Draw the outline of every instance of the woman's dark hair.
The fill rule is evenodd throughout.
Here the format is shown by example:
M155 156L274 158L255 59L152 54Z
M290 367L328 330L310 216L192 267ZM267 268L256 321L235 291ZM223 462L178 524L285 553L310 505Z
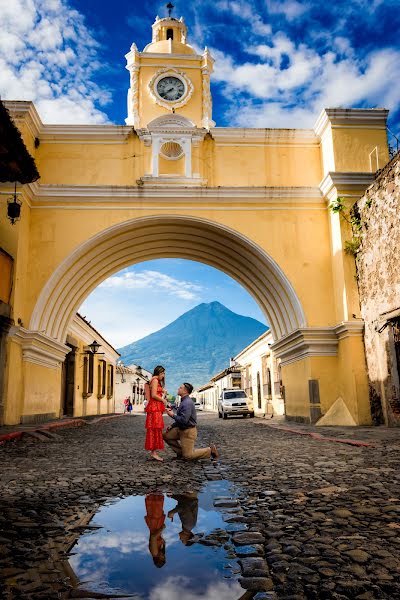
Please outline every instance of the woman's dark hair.
M163 366L159 365L155 367L153 372L153 376L158 376L160 373L165 372L165 368Z
M153 562L156 567L159 568L163 567L166 561L165 541L161 546L157 555L153 557Z

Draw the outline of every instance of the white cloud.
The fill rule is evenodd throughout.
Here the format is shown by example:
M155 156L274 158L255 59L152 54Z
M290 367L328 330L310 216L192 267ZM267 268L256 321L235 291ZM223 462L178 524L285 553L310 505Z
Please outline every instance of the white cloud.
M213 50L217 60L214 80L222 84L222 91L230 100L235 99L227 115L235 125L261 127L311 127L322 108L344 106L384 106L392 110L400 106L400 88L392 83L400 77L400 50L392 48L382 49L370 53L362 59L357 59L350 43L346 38L335 37L333 48L337 51L330 50L320 54L314 49L304 44L297 45L280 31L271 38L269 44L252 45L245 50L257 59L237 65L232 57L217 50ZM254 102L255 98L263 101Z
M214 5L220 12L228 12L240 18L251 26L255 34L266 36L270 35L272 30L271 25L263 21L253 5L251 3L243 1L227 0L221 0Z
M147 270L140 272L127 271L111 277L104 281L99 287L106 288L115 288L121 290L131 290L148 289L154 294L160 293L165 294L165 292L172 296L187 300L195 300L199 298L198 293L204 290L202 286L174 278L170 276L156 271Z
M2 25L0 40L0 92L2 99L19 100L30 100L34 102L43 121L55 123L103 123L108 120L106 114L97 107L108 103L110 99L109 91L103 90L93 82L93 76L99 66L97 55L99 45L85 25L83 16L77 11L70 8L65 0L0 0L0 21Z
M281 1L269 0L267 3L268 9L270 14L285 14L287 21L293 21L297 19L310 9L310 5L305 2L301 3L296 0L285 0Z

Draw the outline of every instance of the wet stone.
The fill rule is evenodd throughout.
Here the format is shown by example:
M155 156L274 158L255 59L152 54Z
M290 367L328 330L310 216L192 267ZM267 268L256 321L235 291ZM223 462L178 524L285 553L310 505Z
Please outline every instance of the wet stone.
M244 523L234 523L232 524L231 524L226 527L226 531L230 533L232 532L239 531L246 531L248 527L248 525Z
M263 577L243 577L239 579L240 584L244 589L252 591L269 591L273 590L273 582L271 578Z
M260 556L264 554L263 546L262 545L254 544L255 545L240 546L236 547L236 548L235 552L238 557Z
M214 502L214 506L217 508L237 508L238 506L238 501L235 499L216 499Z
M242 575L245 577L269 577L269 571L268 566L265 559L259 557L255 558L253 557L251 558L242 558L240 562L241 563Z
M351 550L346 552L347 555L350 556L353 561L357 563L366 563L370 559L370 555L362 550L360 550L354 549L356 550Z
M232 539L235 545L242 546L254 544L262 544L265 540L264 536L260 533L256 532L237 532L233 534Z

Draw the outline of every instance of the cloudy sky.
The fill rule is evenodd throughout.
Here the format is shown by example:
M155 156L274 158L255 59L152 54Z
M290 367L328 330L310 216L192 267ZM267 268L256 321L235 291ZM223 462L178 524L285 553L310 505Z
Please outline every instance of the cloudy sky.
M311 127L323 107L385 107L391 110L389 128L400 137L400 47L399 43L400 15L398 0L337 0L333 2L310 0L251 0L247 1L211 0L190 3L176 0L175 17L183 15L189 28L189 42L200 51L207 45L216 60L212 84L214 118L218 126L293 127ZM134 41L141 51L151 39L151 26L156 14L166 16L164 4L126 0L99 3L92 0L0 0L0 94L3 99L33 100L43 121L49 123L123 123L126 116L126 95L129 79L124 56ZM86 301L81 310L116 346L120 346L159 328L202 301L219 300L235 311L262 319L261 313L245 292L230 279L205 266L182 261L157 261L132 268L106 282Z
M398 0L337 0L333 2L318 0L252 0L248 1L210 0L190 3L176 0L175 16L183 15L189 27L189 42L199 50L207 45L216 59L213 81L214 117L219 126L233 125L311 127L322 107L350 106L365 107L383 106L392 110L390 125L395 133L399 133L400 109L400 49L399 45L400 15ZM34 101L44 122L57 123L123 123L126 116L126 93L129 79L124 56L134 41L141 50L151 39L151 28L155 15L166 16L164 4L126 0L96 2L88 0L0 0L0 93L3 99L28 99Z

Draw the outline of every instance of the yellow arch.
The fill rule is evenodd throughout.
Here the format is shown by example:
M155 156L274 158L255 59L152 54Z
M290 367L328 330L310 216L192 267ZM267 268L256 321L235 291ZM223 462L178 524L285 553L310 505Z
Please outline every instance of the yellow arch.
M115 225L97 234L82 244L59 265L43 288L32 314L30 329L40 331L62 343L65 341L69 325L79 307L92 290L114 273L132 264L159 258L183 258L208 264L224 272L240 283L254 298L267 318L276 341L297 328L306 326L305 314L295 290L278 265L260 247L237 231L209 220L194 217L170 215L158 215L139 218Z

